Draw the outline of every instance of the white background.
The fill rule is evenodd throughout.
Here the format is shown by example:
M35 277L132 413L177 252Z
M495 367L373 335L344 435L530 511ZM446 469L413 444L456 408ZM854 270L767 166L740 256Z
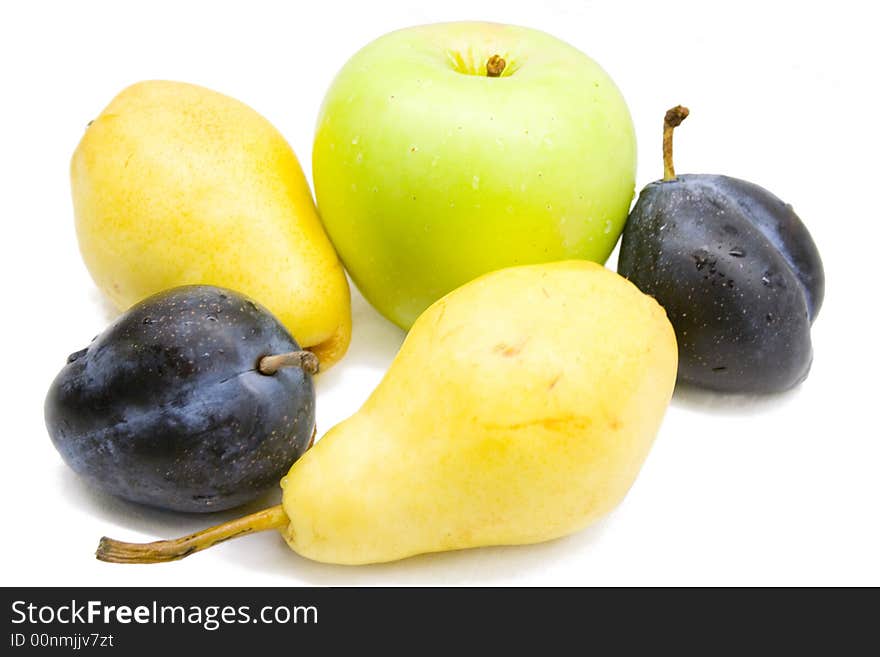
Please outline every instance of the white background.
M91 584L95 585L662 584L880 584L880 432L874 424L878 365L878 181L877 20L870 3L651 3L484 0L429 2L154 2L5 2L0 12L0 182L2 309L2 529L0 564L3 585ZM243 100L270 119L289 139L310 177L311 138L319 104L334 74L358 48L387 31L414 24L459 19L496 20L544 29L581 48L604 66L627 97L639 136L638 188L660 176L660 125L664 109L680 102L693 111L675 139L678 172L725 173L758 182L795 206L821 248L828 280L826 302L813 330L815 359L810 379L791 393L764 398L741 398L678 389L644 471L622 505L603 522L574 536L537 546L480 549L366 567L339 567L310 562L291 553L274 532L238 540L176 563L152 567L101 564L91 557L100 535L148 541L197 530L216 518L170 514L111 499L82 485L53 449L42 422L42 397L68 354L82 347L115 316L91 282L77 252L69 190L68 161L86 125L124 86L142 79L167 78L199 83ZM392 359L404 335L354 294L354 339L345 361L317 379L319 435L359 407Z

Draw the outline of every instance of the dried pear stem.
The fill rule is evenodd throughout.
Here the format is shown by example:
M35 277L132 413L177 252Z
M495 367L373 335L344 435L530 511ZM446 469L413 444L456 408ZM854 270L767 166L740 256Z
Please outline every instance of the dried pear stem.
M266 356L260 359L258 367L261 374L268 375L275 374L279 369L287 367L298 367L302 369L306 372L313 375L319 371L319 361L316 355L309 351L295 351L287 353Z
M280 529L289 522L281 504L273 507L227 522L181 538L147 543L129 543L102 537L96 552L96 558L104 562L140 564L159 563L182 559L196 552L209 548L218 543L241 536L271 529Z
M663 180L668 181L675 179L676 175L674 170L673 159L673 134L674 128L681 124L689 114L688 108L678 105L667 111L664 118L663 135L663 151L664 173Z
M496 54L490 57L487 62L487 77L500 77L506 67L506 62L500 55Z

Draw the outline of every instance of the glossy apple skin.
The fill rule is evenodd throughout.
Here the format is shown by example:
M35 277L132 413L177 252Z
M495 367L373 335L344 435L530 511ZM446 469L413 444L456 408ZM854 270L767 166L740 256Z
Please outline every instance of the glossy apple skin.
M46 424L53 443L69 466L93 486L124 499L170 510L194 512L218 511L248 502L274 486L309 445L314 425L314 392L311 376L299 368L286 368L265 376L255 369L261 356L299 350L298 345L281 323L264 308L236 292L211 286L184 286L154 295L131 308L83 350L72 354L50 388L45 404Z
M823 302L825 281L820 254L806 227L790 206L759 185L726 176L691 174L649 184L641 193L624 230L617 270L665 307L679 342L679 380L718 391L753 393L779 392L800 383L808 374L812 360L811 326Z
M313 172L319 211L334 245L359 289L383 315L406 329L437 298L481 274L501 267L576 258L605 262L619 236L634 192L636 150L633 124L623 97L607 74L587 55L549 35L530 29L487 23L450 23L411 28L386 35L362 49L341 70L327 94L319 116L313 152ZM503 56L508 64L500 78L486 77L485 63L494 53Z

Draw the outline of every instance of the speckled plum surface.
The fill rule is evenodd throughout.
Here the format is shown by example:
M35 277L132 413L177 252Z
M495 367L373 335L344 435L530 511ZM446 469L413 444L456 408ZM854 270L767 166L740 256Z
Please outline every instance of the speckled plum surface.
M210 286L185 286L162 292L132 307L86 348L71 355L49 390L45 405L46 424L54 444L70 467L96 487L125 499L167 509L196 512L222 510L248 502L275 485L308 446L314 426L314 391L311 376L298 367L285 368L269 376L256 369L260 357L300 349L288 331L265 309L237 292Z
M726 176L691 174L649 184L641 193L629 217L623 235L617 270L665 307L679 342L679 380L719 391L761 393L780 391L796 385L807 376L812 361L811 326L823 302L825 280L821 259L809 232L790 206L759 185Z

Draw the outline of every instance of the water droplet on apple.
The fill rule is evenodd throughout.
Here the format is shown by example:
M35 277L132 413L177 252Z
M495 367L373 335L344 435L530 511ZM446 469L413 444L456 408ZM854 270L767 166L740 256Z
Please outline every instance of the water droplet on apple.
M479 188L480 181L480 177L476 175L474 175L472 181L472 187L474 190L478 190Z

